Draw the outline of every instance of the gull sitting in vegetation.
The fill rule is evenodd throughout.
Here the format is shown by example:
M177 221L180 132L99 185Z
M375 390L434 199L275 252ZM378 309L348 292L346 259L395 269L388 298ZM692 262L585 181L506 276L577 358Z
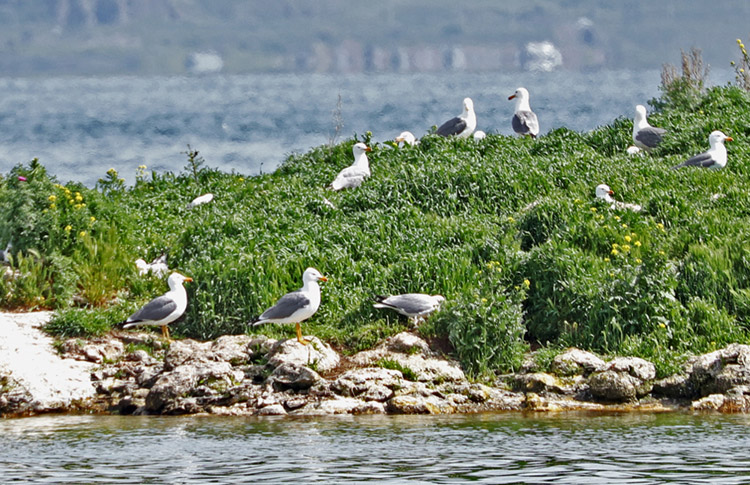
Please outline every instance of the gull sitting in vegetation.
M481 140L487 137L485 132L481 130L478 130L474 132L473 137L476 140Z
M121 324L124 329L133 327L146 325L161 326L163 338L170 339L168 325L182 316L186 310L187 304L187 293L182 283L194 281L192 279L177 272L173 272L168 279L168 284L170 289L167 293L152 300L131 316Z
M672 167L674 169L687 166L694 166L711 169L721 169L727 164L727 151L724 145L724 141L733 141L733 138L726 136L723 132L716 130L709 135L709 143L710 147L707 151L695 156L676 166Z
M513 95L509 96L508 100L515 100L515 111L512 120L512 125L514 132L520 135L527 135L535 138L539 132L539 125L537 115L531 110L529 102L529 92L524 88L519 86Z
M166 263L167 255L163 254L147 264L146 261L141 258L136 259L135 263L138 269L139 275L145 275L151 272L155 276L161 278L169 272L169 269Z
M417 293L409 293L407 294L395 295L387 297L383 296L376 296L376 302L373 306L376 308L386 308L394 310L410 319L415 326L426 318L430 314L438 309L445 299L442 295L432 295Z
M462 138L467 138L472 135L476 127L477 122L472 99L467 97L463 101L463 111L460 115L449 120L442 124L437 130L436 134L444 137L455 136Z
M599 184L595 190L596 198L601 199L610 204L612 209L627 209L636 212L640 211L643 208L639 205L618 201L613 198L614 192L607 184Z
M369 177L371 173L369 165L369 161L366 153L371 151L371 148L360 142L353 145L353 149L354 161L352 165L342 170L327 188L337 191L349 188L355 188L361 185L365 178Z
M8 264L10 261L12 246L11 242L9 241L6 246L5 250L0 251L0 261L6 264Z
M416 138L414 134L409 131L403 131L399 136L394 139L398 143L404 143L408 145L414 146L420 143Z
M649 151L656 147L662 142L663 136L666 132L666 129L651 126L648 122L646 108L642 105L636 105L632 137L635 146L644 150Z
M212 201L214 197L214 195L210 193L207 193L197 197L190 202L187 207L192 208L196 206L208 203Z
M251 323L256 326L266 323L275 323L286 324L295 323L298 342L306 346L309 342L302 337L300 322L312 317L318 309L321 301L320 288L318 281L328 281L317 269L307 268L302 275L303 285L301 289L288 293L280 298L272 307L267 310Z

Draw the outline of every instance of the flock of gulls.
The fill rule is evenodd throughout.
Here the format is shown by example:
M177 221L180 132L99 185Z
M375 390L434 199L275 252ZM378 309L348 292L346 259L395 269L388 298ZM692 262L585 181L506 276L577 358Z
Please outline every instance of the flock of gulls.
M305 345L310 343L302 337L301 323L314 315L319 308L321 301L319 281L328 281L316 268L307 268L302 275L302 288L284 295L272 306L250 323L255 326L267 323L295 324L298 343ZM174 271L168 278L169 291L163 295L153 299L121 324L125 328L143 325L161 326L163 336L169 340L168 325L182 316L187 306L187 296L183 283L193 280ZM374 307L394 310L410 319L415 326L439 308L446 299L441 295L431 295L419 293L375 297ZM358 188L371 173L367 153L372 150L365 143L355 143L353 147L354 162L339 172L327 188L334 191ZM660 145L667 130L648 124L646 108L642 105L637 105L635 111L632 139L634 144L627 149L628 154L636 154L642 151L648 152ZM463 101L463 112L439 126L436 132L438 136L481 139L486 136L484 132L477 130L477 121L472 99L467 97ZM712 169L721 169L727 164L727 152L723 142L734 140L720 131L713 131L709 137L709 149L671 168L674 169L690 166ZM537 116L530 107L528 90L520 86L507 100L515 100L515 108L511 123L514 133L535 138L539 132L539 124ZM605 184L599 184L595 190L595 197L609 204L611 208L640 211L642 206L614 200L614 190ZM150 264L141 259L135 260L140 274L152 273L158 277L167 273L166 256L162 255ZM420 142L410 131L404 131L394 141L416 146ZM205 194L188 203L188 209L212 201L213 194ZM334 206L328 199L324 199L326 205Z

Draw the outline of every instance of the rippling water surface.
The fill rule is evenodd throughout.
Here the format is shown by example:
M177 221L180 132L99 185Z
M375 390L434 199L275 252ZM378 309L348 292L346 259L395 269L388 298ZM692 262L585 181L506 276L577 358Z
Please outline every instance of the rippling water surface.
M184 77L38 78L20 79L0 78L0 172L5 173L12 167L38 156L45 166L62 181L77 180L91 186L112 166L132 183L137 165L144 164L153 169L179 171L186 165L185 153L188 144L201 152L209 166L251 174L273 171L291 152L301 152L328 141L334 130L333 113L340 93L342 101L343 137L372 130L374 141L390 140L406 129L419 136L460 112L465 95L473 98L478 118L478 129L509 135L514 103L506 99L521 84L531 91L531 107L538 113L542 133L561 126L587 131L621 116L632 117L635 104L642 104L659 95L659 71L605 71L593 73L559 73L395 75L391 74L334 76L320 75L263 75ZM721 70L710 78L715 83L731 76Z
M750 476L750 417L681 414L611 415L573 414L552 415L486 414L449 416L370 416L303 419L277 418L50 416L0 421L0 476L4 482L29 481L48 483L269 483L345 483L370 481L384 483L454 483L458 482L591 484L598 483L747 483Z

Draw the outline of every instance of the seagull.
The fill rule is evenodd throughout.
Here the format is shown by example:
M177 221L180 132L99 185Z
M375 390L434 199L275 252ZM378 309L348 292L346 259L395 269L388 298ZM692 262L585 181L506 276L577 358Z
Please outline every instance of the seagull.
M215 196L211 193L207 193L198 197L197 197L190 202L187 207L192 208L196 206L208 203L212 201L214 197Z
M192 278L187 277L177 272L173 272L168 279L168 284L170 289L167 293L152 300L122 323L124 329L145 325L152 325L161 326L163 338L170 339L168 325L182 316L186 310L187 304L187 294L183 284L185 282L193 282Z
M666 131L665 129L651 126L647 120L646 108L642 105L636 105L632 137L634 144L639 148L648 151L656 147L662 142L662 138Z
M353 149L354 161L352 165L342 170L327 188L337 191L349 188L355 188L361 185L365 178L369 177L371 173L369 166L369 162L366 153L371 151L371 148L360 142L353 145Z
M275 305L268 309L251 323L256 326L266 323L278 323L282 324L295 323L298 342L306 346L309 342L302 337L300 322L312 317L318 309L321 301L319 281L327 281L327 278L314 268L307 268L302 275L303 285L301 289L288 293L280 298Z
M146 261L141 258L136 259L135 263L138 269L139 275L144 275L150 272L154 275L160 278L168 273L169 269L166 263L167 255L163 254L147 264Z
M473 138L476 140L481 140L485 138L486 137L486 133L485 132L481 130L478 130L473 133Z
M463 110L462 114L443 123L437 130L438 135L446 137L454 135L460 138L468 138L474 132L477 123L472 100L468 97L463 100Z
M539 126L537 116L531 109L529 103L529 93L525 88L519 87L513 95L509 96L508 100L516 99L514 115L512 119L512 125L513 129L517 134L524 135L528 135L535 139L539 131Z
M716 130L709 135L709 142L710 146L709 150L698 155L694 156L680 164L672 167L674 169L687 166L694 166L712 169L721 169L727 164L727 152L723 142L728 141L733 141L733 138L726 136L723 132Z
M612 209L627 209L636 212L640 211L643 208L639 205L617 201L613 198L614 192L607 184L601 184L596 187L595 192L596 198L601 199L610 204Z
M0 251L0 260L4 263L10 263L11 252L12 248L12 243L9 241L6 246L5 250Z
M408 145L414 146L419 143L414 134L409 131L403 131L399 136L394 139L398 143L402 142Z
M633 144L626 149L627 154L630 155L637 155L641 153L641 149Z
M418 293L410 293L386 297L384 296L376 296L374 306L376 308L387 308L392 309L412 320L415 326L420 320L424 320L428 315L437 310L445 299L442 295L430 295Z

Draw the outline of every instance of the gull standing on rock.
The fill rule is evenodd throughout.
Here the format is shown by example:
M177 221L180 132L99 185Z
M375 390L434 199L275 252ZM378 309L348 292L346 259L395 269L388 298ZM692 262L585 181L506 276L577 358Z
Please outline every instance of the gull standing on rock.
M724 145L724 141L733 141L733 138L726 136L723 132L716 130L709 135L709 141L710 147L707 151L695 156L676 166L672 167L674 169L687 166L694 166L711 169L721 169L727 164L727 151Z
M449 120L442 124L437 130L437 134L444 137L455 136L459 138L467 138L472 135L477 125L477 122L472 99L467 97L463 101L463 111L460 115Z
M519 87L513 95L509 96L508 100L515 100L515 111L512 120L512 126L515 133L522 135L528 135L535 139L539 132L539 126L537 116L531 109L529 103L529 93L525 88Z
M312 317L318 309L321 301L320 288L318 281L328 281L317 269L307 268L302 275L303 285L301 289L288 293L280 298L275 305L268 309L251 323L256 326L266 323L277 323L284 324L295 323L296 327L297 341L306 346L309 342L302 337L300 322Z
M641 149L648 151L658 146L662 141L663 136L666 132L666 129L651 126L648 122L646 108L642 105L636 105L632 137L635 146Z
M610 204L612 209L626 209L631 210L635 212L639 212L642 208L640 205L622 202L618 201L613 198L614 192L607 184L601 184L596 187L595 192L596 198L601 199Z
M376 296L376 302L373 306L376 308L386 308L394 310L410 319L415 326L420 320L424 320L427 316L439 308L446 299L441 295L432 295L417 293L410 293L386 297L384 296Z
M177 272L173 272L168 279L168 284L170 289L167 293L152 300L122 323L124 329L137 326L148 325L161 326L163 338L170 339L168 325L182 316L186 310L187 304L187 294L183 284L185 282L193 282L192 278L187 277Z
M354 161L352 165L342 170L327 188L337 191L349 188L355 188L361 185L365 178L369 177L371 173L369 165L369 161L366 153L371 151L371 148L360 142L353 145L353 149Z

